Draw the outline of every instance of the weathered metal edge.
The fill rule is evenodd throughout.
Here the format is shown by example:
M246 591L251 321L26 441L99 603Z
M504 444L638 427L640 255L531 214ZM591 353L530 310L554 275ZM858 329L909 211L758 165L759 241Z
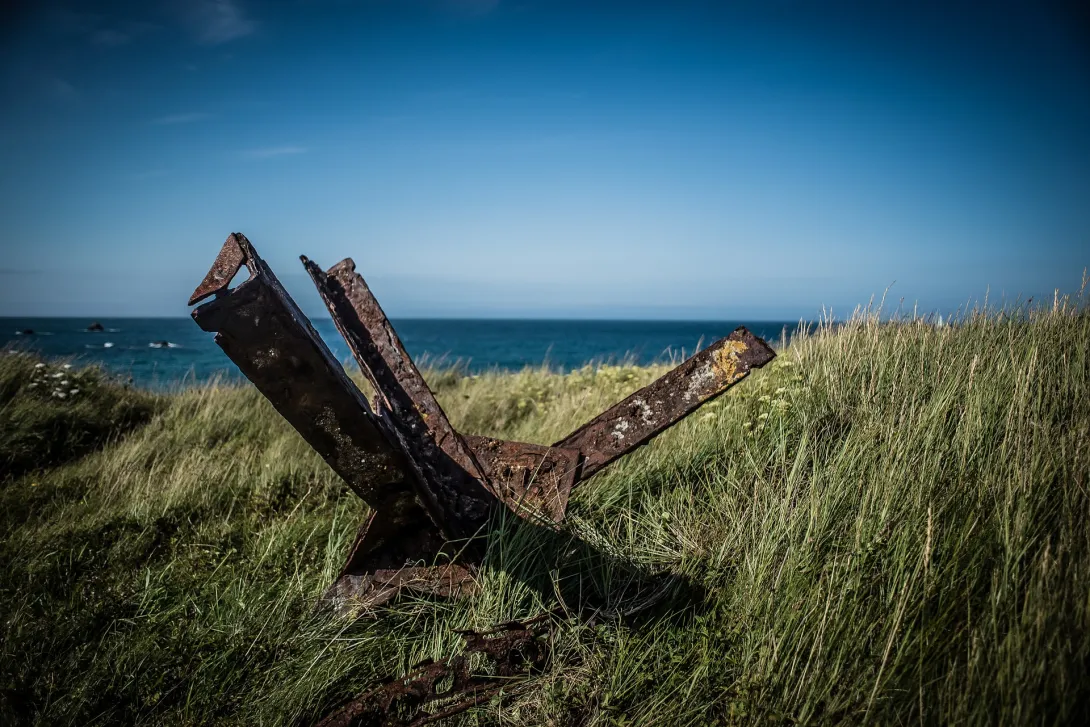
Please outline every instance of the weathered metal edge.
M576 483L587 479L620 457L643 445L705 403L720 395L749 374L750 370L764 365L775 357L775 352L762 340L743 327L738 327L734 332L693 356L658 379L612 406L552 446L558 448L578 449L583 459Z

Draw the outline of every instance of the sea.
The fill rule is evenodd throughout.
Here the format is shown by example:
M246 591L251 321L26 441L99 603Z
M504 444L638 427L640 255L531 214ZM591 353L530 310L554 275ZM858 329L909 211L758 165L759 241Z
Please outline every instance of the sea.
M545 365L554 370L569 371L589 364L678 362L743 325L777 349L798 326L798 321L696 321L441 319L395 319L391 321L413 359L423 365L458 366L470 373L493 369L514 370ZM214 335L201 330L191 318L0 318L1 351L31 351L52 359L63 359L79 364L96 364L121 379L146 388L158 390L191 386L218 377L231 380L243 378L240 372L214 342ZM336 358L351 367L350 351L328 318L311 321ZM103 330L88 330L96 322Z

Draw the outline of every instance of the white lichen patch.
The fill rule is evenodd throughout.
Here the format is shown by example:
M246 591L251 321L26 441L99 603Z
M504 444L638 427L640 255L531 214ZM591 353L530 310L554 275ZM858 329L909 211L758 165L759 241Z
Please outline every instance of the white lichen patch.
M683 398L686 403L693 401L694 398L698 398L704 390L714 383L716 376L715 366L709 362L690 375L687 388Z
M745 372L739 372L737 366L739 355L747 350L745 342L728 340L724 342L721 348L717 351L709 362L690 375L689 384L683 398L686 404L709 394L711 389L717 385L727 385L736 381L742 377Z
M643 424L650 425L653 421L653 409L641 398L637 398L632 401L633 406L639 408L639 415Z

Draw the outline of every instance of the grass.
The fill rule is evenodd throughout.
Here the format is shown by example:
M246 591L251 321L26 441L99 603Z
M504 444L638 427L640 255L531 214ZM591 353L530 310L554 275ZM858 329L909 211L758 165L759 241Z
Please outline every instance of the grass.
M153 395L112 384L99 369L75 369L72 364L63 362L51 365L26 355L8 356L0 366L0 432L4 434L0 447L0 472L18 474L71 460L97 448L117 436L148 421L156 411L159 400Z
M887 321L863 311L845 325L797 336L775 362L578 490L559 538L508 520L490 544L479 597L454 603L407 598L371 617L347 622L312 608L338 569L365 508L251 387L215 384L158 398L117 387L88 371L97 385L64 400L31 388L37 362L19 355L0 358L0 558L0 724L308 724L374 679L457 648L451 629L524 617L590 593L619 611L634 601L633 572L667 573L686 585L669 604L637 620L560 621L553 666L528 693L463 715L461 724L547 725L1085 723L1090 712L1090 317L1081 295L1046 308L975 312L944 328L916 318ZM537 369L466 376L450 369L427 374L455 425L466 432L548 443L663 370L611 365L562 374Z

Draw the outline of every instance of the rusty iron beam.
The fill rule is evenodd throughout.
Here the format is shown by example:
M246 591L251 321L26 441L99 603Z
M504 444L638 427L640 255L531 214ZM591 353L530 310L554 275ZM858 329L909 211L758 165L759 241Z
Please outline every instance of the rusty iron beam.
M560 523L564 518L570 493L575 483L580 465L580 452L574 448L551 447L465 434L464 439L473 452L484 473L489 479L493 493L511 510L530 519Z
M302 262L315 284L334 321L375 390L375 407L383 421L401 442L410 462L419 465L418 479L425 484L426 496L436 503L435 520L469 522L461 531L477 531L495 498L522 516L542 516L560 522L577 472L577 453L571 450L481 437L464 437L454 429L401 342L389 320L349 257L326 271L304 256Z
M216 296L192 311L192 317L203 330L215 333L215 342L284 417L361 498L373 508L413 521L420 513L407 482L405 460L380 431L364 397L332 355L310 323L245 236L235 232L227 238L210 271L189 301L191 306ZM248 270L249 278L231 290L227 286L244 265Z
M479 552L458 552L423 514L410 527L401 519L389 519L378 513L373 513L358 533L345 566L325 595L342 613L351 613L358 608L375 608L389 601L402 589L442 597L462 595L476 592L476 562ZM473 451L484 472L501 491L500 500L517 514L540 525L555 527L563 518L579 462L579 453L575 451L468 435L463 438Z
M385 679L358 696L343 704L318 723L315 727L418 727L448 718L491 700L502 692L513 694L520 692L529 678L545 670L551 653L551 627L556 613L549 612L528 620L511 622L480 632L469 630L456 631L466 642L463 652L446 660L421 662L408 674L399 678ZM475 654L484 657L490 673L484 673L470 661Z
M362 609L374 609L396 597L402 589L443 598L470 594L476 591L476 552L467 557L449 542L422 509L413 520L407 522L384 511L373 511L358 531L344 566L321 600L343 615L351 615Z
M495 500L483 484L484 476L471 452L453 427L401 343L393 328L350 258L325 271L304 256L302 261L339 330L364 374L370 380L375 391L375 408L381 421L405 454L418 486L418 494L436 524L453 537L467 539L477 534L483 526Z
M472 570L450 563L442 548L450 536L431 520L419 502L408 462L370 409L363 394L350 379L276 277L245 236L235 233L228 237L206 277L190 298L191 305L216 297L193 310L193 318L204 331L216 332L215 341L281 414L372 509L372 515L352 546L346 565L326 594L332 601L344 603L343 594L352 593L362 605L377 606L389 600L402 588L446 596L472 588ZM232 290L227 286L245 265L249 278Z
M303 255L302 262L361 369L374 388L374 409L389 439L397 442L412 472L418 498L429 512L431 523L391 523L373 516L358 536L348 563L328 594L338 603L375 607L391 599L402 588L442 596L470 591L474 586L472 564L481 553L462 554L462 564L442 563L451 555L436 536L436 529L449 540L469 540L483 531L488 517L501 503L523 517L561 521L578 466L578 452L480 437L464 438L454 429L351 259L347 259L325 271ZM375 546L380 537L389 543L384 552Z
M775 357L775 352L762 340L741 326L725 338L721 339L650 384L627 397L553 445L554 448L578 450L583 458L577 481L585 480L620 457L643 445L708 401L718 396L747 376L752 369L763 366Z

